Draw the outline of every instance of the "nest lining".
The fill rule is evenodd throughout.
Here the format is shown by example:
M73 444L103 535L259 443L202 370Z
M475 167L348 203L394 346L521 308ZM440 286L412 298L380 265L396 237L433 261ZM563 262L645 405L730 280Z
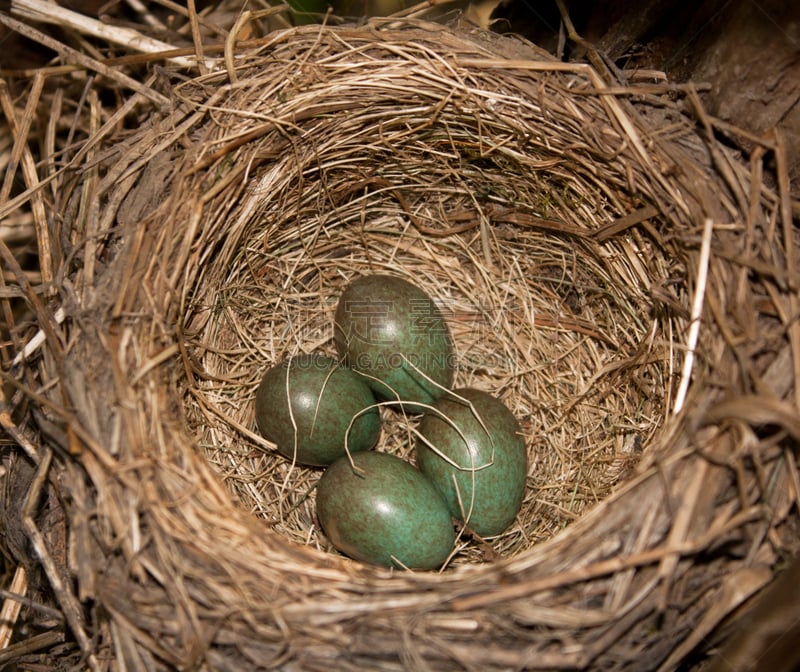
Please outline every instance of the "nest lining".
M574 249L564 266L551 267L554 249L540 235L492 249L499 261L490 272L479 257L480 237L436 245L403 231L396 217L356 230L333 228L338 251L334 258L310 252L299 242L273 256L259 249L238 273L229 273L223 294L201 334L189 343L211 379L191 390L190 399L208 412L191 416L212 461L239 492L240 500L299 541L325 543L315 533L311 491L320 471L292 466L238 428L253 428L253 393L266 367L295 352L317 350L332 354L332 319L336 298L354 273L393 272L417 283L438 299L451 324L459 362L456 385L478 387L499 395L521 420L531 448L531 481L526 514L518 520L516 549L547 536L542 530L556 530L606 494L635 453L624 453L622 442L647 440L663 418L666 347L659 356L645 350L648 332L638 333L627 323L599 328L595 320L565 317L566 327L561 326L551 307L564 302L557 290L575 291L564 277L578 266L589 279L591 266ZM387 408L382 449L407 457L412 443L403 418ZM537 284L534 279L543 259L547 273L560 275ZM535 244L538 253L519 259L516 250ZM535 317L542 312L545 327L538 327ZM297 280L310 274L309 285ZM501 255L512 263L500 266ZM632 355L620 357L627 347Z
M89 154L78 176L68 172L55 192L62 238L74 247L57 268L64 316L56 320L38 305L37 321L51 336L28 349L23 373L38 382L42 446L52 445L66 512L81 604L67 592L57 593L91 668L109 654L133 668L466 669L562 668L670 669L694 650L741 601L764 585L777 556L794 548L798 479L792 446L800 435L791 411L799 346L794 239L788 190L772 191L761 180L760 154L747 165L688 120L668 97L645 87L609 90L594 70L551 62L531 48L418 23L399 30L378 22L359 29L304 29L274 34L261 49L236 55L237 68L166 87L174 105L100 156ZM532 431L532 486L523 516L493 548L467 544L452 570L441 574L397 573L345 560L324 548L313 527L310 474L269 457L252 429L248 406L264 360L299 349L328 348L330 317L336 292L353 274L391 266L425 287L452 315L476 315L492 334L459 350L461 376L498 392ZM573 477L571 491L539 491L538 474ZM514 310L486 316L477 287L497 306L512 299ZM405 451L403 427L389 428L393 450ZM475 329L451 319L459 343ZM65 421L70 432L52 432L53 420ZM481 367L501 352L501 366Z
M598 247L590 233L623 215L624 185L599 167L596 156L613 157L625 141L601 124L593 131L590 115L601 115L601 109L567 109L568 128L560 128L553 87L545 84L533 99L501 92L489 72L457 76L426 48L413 51L380 45L320 55L284 79L280 55L239 73L241 83L204 133L206 147L247 132L252 120L269 108L273 119L293 119L298 111L317 108L325 111L299 123L298 137L289 141L279 124L260 138L258 151L270 160L250 170L238 203L224 213L226 224L198 283L187 300L188 348L203 370L203 379L186 390L189 420L208 458L243 504L294 541L331 550L314 521L314 487L321 471L288 463L254 434L253 391L267 367L297 352L323 351L333 356L333 314L339 294L356 275L390 272L418 284L438 303L452 331L458 362L456 387L475 386L500 397L522 422L529 452L528 495L515 525L492 544L492 557L517 553L557 532L606 495L630 468L666 416L673 380L675 352L666 339L685 330L667 310L657 314L647 288L671 265L661 249L642 236ZM414 440L407 420L384 408L385 433L378 448L410 459ZM485 559L486 544L466 544L455 561ZM176 89L188 101L201 82ZM268 89L275 82L286 83L279 91ZM579 140L575 121L585 123Z

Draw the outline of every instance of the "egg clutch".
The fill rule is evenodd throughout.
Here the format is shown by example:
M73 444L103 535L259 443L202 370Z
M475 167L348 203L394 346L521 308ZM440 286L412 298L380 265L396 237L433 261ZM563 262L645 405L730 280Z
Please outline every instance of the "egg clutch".
M316 513L323 532L338 550L356 560L408 569L433 569L445 565L457 541L453 518L483 538L500 534L514 521L523 501L527 471L527 453L517 419L498 398L473 388L454 389L455 357L450 333L441 311L424 291L404 279L387 275L369 275L352 280L339 298L335 313L334 338L338 360L320 353L302 354L284 360L266 371L255 394L256 426L284 457L298 464L325 468L317 486ZM374 451L381 434L380 406L388 406L405 414L422 414L415 434L414 464L392 454Z

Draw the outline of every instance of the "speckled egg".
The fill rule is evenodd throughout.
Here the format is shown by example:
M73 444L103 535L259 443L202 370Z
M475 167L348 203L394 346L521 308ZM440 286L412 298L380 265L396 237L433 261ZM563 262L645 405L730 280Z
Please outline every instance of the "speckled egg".
M454 357L451 337L442 313L428 295L414 284L397 277L385 275L372 275L358 278L351 282L340 297L335 314L335 341L338 352L352 369L366 375L375 394L381 399L430 404L452 386L454 374ZM412 413L423 412L423 407L409 403L404 405L405 410Z
M508 408L497 398L480 390L468 388L456 390L435 402L434 409L423 416L419 428L420 437L415 446L416 464L442 495L454 517L464 521L479 535L488 537L500 534L512 523L520 509L524 495L528 465L526 449L517 420Z
M346 453L345 438L350 452L370 450L375 444L380 434L381 422L374 395L361 376L341 366L332 358L317 353L297 355L274 366L266 372L256 392L255 411L257 426L264 437L276 444L278 453L301 464L312 466L327 466Z
M452 520L446 504L431 483L413 465L398 457L378 451L352 454L355 470L346 456L326 469L319 481L316 496L317 515L323 531L337 549L351 558L371 563L410 569L431 569L439 567L445 562L453 547L455 535Z

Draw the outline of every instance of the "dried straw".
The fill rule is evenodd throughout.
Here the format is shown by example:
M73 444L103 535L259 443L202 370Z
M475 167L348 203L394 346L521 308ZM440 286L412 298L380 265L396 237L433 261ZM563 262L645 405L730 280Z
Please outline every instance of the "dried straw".
M558 63L522 41L393 19L356 28L311 26L272 33L255 46L229 51L222 67L196 76L151 80L149 99L169 98L134 130L113 132L98 113L77 160L41 179L8 207L12 214L41 198L49 179L57 236L63 247L53 252L53 302L42 301L1 244L0 251L32 313L4 380L18 392L5 406L31 409L3 426L24 439L41 475L57 478L69 536L69 557L59 566L35 517L36 492L23 513L24 528L82 654L95 670L110 656L118 669L553 669L666 670L705 650L722 621L768 582L774 566L797 549L798 500L796 370L800 362L795 231L785 175L775 191L763 183L764 155L782 152L780 138L764 141L748 161L715 139L714 124L689 88L613 85L589 66ZM439 303L452 330L458 358L457 382L500 395L523 424L531 465L524 508L513 527L493 540L463 537L452 563L435 573L398 572L352 562L333 551L314 521L314 486L320 472L287 463L254 431L252 399L261 374L272 363L294 352L332 351L332 319L337 297L350 278L383 271L413 280ZM381 449L409 457L414 423L386 409ZM78 588L60 578L68 567Z

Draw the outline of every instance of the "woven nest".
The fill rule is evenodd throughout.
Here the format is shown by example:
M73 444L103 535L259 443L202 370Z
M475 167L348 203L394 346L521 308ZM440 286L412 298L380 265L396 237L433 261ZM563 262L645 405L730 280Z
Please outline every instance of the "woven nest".
M669 669L710 649L722 620L769 581L773 569L798 546L797 373L800 361L796 232L785 178L772 188L763 179L763 157L781 148L764 140L746 160L718 136L690 87L615 84L589 66L563 64L519 41L422 23L373 22L362 28L312 26L273 33L257 48L229 53L224 67L190 79L165 75L148 85L157 103L139 129L112 133L97 118L79 156L53 179L53 300L40 297L18 277L35 317L7 379L20 388L16 426L39 473L56 483L68 537L62 567L33 519L26 519L26 533L89 666L101 670L110 656L117 669L217 669L356 670ZM253 396L264 369L290 354L333 351L333 311L342 288L356 276L377 272L408 278L427 291L442 309L456 345L457 385L478 387L501 397L523 425L530 465L527 494L515 524L493 540L461 534L453 559L438 572L402 572L355 562L338 554L318 529L313 490L321 471L290 464L254 431ZM385 409L379 450L411 458L413 418Z

